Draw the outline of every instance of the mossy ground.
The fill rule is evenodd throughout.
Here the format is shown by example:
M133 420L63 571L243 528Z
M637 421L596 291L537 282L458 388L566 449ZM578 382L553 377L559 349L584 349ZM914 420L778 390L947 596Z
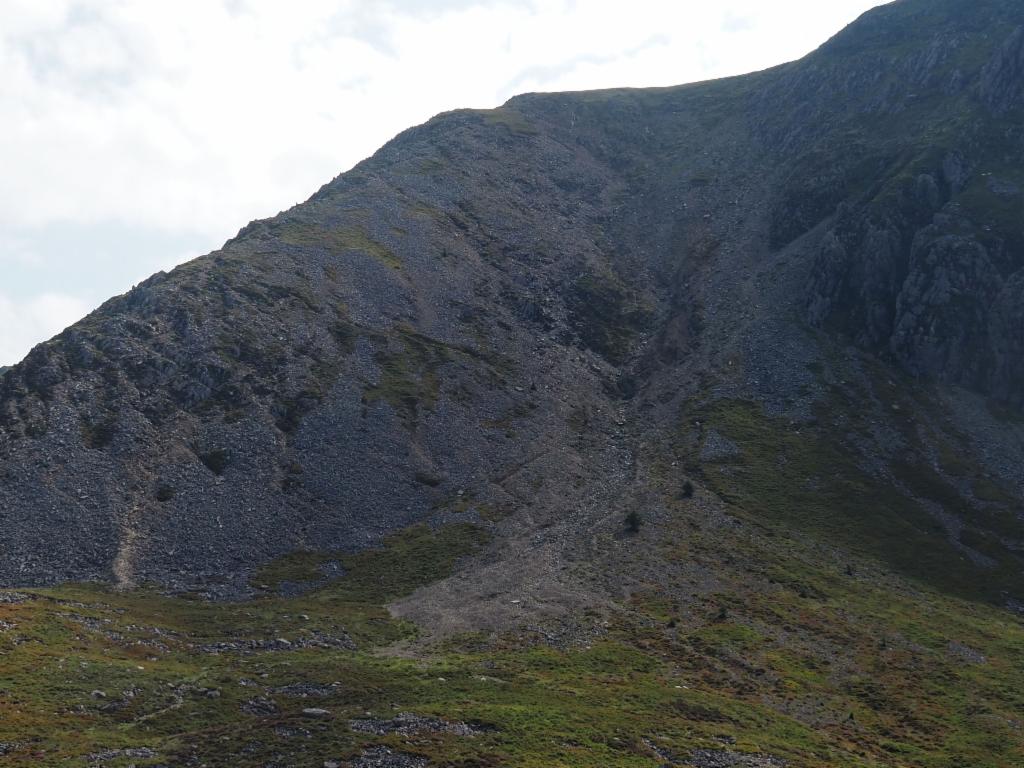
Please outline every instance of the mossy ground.
M500 126L505 128L514 135L525 136L529 137L538 134L536 127L519 111L507 106L498 109L482 110L475 113L481 116L486 124L494 126Z
M399 271L402 267L401 260L391 249L370 237L360 227L352 226L343 228L329 229L317 225L298 222L289 222L279 228L278 233L283 242L292 245L337 252L355 251L367 254L389 268Z
M439 368L456 359L456 350L407 328L397 328L396 340L389 348L381 350L374 356L381 370L379 383L366 388L364 397L367 402L383 401L388 403L407 424L415 425L422 411L432 409L438 398L440 390Z
M424 413L433 410L440 396L442 380L441 371L448 364L483 363L485 375L497 381L510 370L508 360L497 354L459 345L447 344L420 333L408 326L400 325L394 328L389 336L378 335L373 337L379 348L375 355L375 361L380 367L379 381L365 388L363 398L365 403L386 402L408 427L414 428Z
M834 387L819 405L814 423L795 423L764 417L758 404L724 400L691 407L683 416L685 436L675 448L685 467L702 477L727 504L767 525L782 524L841 547L853 554L877 558L892 570L957 596L1003 604L1007 595L1024 593L1024 560L1006 542L1024 539L1024 526L1017 512L1022 502L972 460L959 435L942 431L927 414L938 409L923 396L914 401L904 393L911 390L881 376L871 391ZM857 446L875 442L873 411L864 404L874 401L885 403L892 413L886 420L893 444L877 450L893 452L880 466L869 466ZM736 455L709 462L699 461L704 437L712 427L740 447ZM929 509L938 508L960 519L962 530L954 537ZM991 561L990 567L981 567L957 545L966 545ZM955 485L966 481L972 486L974 499L966 498Z

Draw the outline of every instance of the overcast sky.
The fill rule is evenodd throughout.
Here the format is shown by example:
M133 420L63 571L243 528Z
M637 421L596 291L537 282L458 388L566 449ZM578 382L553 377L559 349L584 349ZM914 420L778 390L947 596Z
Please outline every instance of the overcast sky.
M0 0L0 365L16 362L33 346L152 273L214 249L252 219L271 216L308 197L322 184L368 155L399 131L450 108L496 106L519 92L678 84L761 69L804 55L880 0L295 0Z

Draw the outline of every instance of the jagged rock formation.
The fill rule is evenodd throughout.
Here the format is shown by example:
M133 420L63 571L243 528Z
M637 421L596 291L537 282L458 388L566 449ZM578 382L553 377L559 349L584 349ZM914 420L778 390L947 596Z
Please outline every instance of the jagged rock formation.
M238 594L255 565L296 548L357 549L408 523L471 519L492 525L502 543L487 571L492 582L521 577L522 562L539 563L550 602L572 601L575 587L558 581L559 564L586 548L579 534L638 505L658 505L667 481L655 471L692 448L687 474L701 481L701 464L754 455L743 434L715 429L716 403L750 403L778 429L809 430L895 493L891 509L928 510L912 527L926 555L890 552L885 526L864 533L896 568L965 558L961 580L992 581L994 598L1020 597L1021 395L1024 385L1024 8L1012 1L905 0L875 10L804 60L750 76L676 88L520 96L494 111L456 111L409 130L293 210L246 227L219 251L149 280L43 345L0 379L0 582L22 585L95 578L183 587L223 582L225 594ZM951 443L968 458L1000 496L986 499L939 460ZM826 412L838 392L849 398L863 429ZM915 409L910 426L888 424L897 406Z

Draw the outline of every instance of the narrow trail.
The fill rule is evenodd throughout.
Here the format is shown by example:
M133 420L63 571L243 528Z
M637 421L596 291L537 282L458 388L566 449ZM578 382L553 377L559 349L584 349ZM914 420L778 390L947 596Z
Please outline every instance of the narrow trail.
M112 563L111 569L115 579L115 588L119 590L127 590L135 586L134 577L134 568L136 553L136 545L139 534L137 526L138 507L133 507L122 522L118 550Z

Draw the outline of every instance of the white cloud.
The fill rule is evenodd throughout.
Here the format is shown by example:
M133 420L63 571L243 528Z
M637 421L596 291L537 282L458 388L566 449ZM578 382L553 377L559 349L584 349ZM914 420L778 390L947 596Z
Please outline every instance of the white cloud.
M491 107L522 91L675 84L758 69L803 55L871 5L873 0L720 0L716 4L685 0L438 0L179 0L171 4L133 0L0 0L0 214L0 231L30 239L54 227L105 228L119 226L141 232L136 264L96 262L97 277L113 292L124 289L125 277L164 261L167 252L215 247L249 220L270 215L308 197L320 185L369 154L394 134L439 112L460 106ZM4 251L8 238L0 237L0 271L15 275L23 264ZM50 256L55 267L91 257L90 242L71 254ZM21 354L4 331L2 363ZM29 298L6 288L14 301ZM80 297L93 303L99 298L91 292Z
M56 293L46 293L21 301L0 294L0 328L4 329L0 335L0 361L13 361L21 358L35 344L61 331L85 315L91 309L88 303L75 297Z

